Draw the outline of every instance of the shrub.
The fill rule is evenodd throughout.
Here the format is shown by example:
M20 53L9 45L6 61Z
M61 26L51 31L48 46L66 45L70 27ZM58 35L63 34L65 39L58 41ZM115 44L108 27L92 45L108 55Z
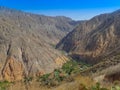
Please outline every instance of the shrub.
M55 80L59 82L63 81L64 77L64 76L59 75L62 73L60 70L56 69L54 71L54 76Z
M120 86L116 85L112 87L111 90L120 90Z
M69 61L63 65L61 69L55 69L53 73L46 74L40 77L39 76L37 82L38 80L41 84L42 85L55 86L60 84L62 82L60 81L66 80L64 81L70 82L74 81L74 79L71 75L71 74L75 74L80 72L80 69L79 63L76 62L76 61L70 60L72 61ZM88 67L84 64L80 64L82 66Z
M3 81L1 82L0 83L0 90L5 90L9 87L11 83L7 81Z
M45 74L42 76L38 77L37 81L40 82L41 82L42 85L49 85L49 84L51 81L51 79L49 79L50 74Z
M116 80L112 83L115 85L120 85L120 81L118 80Z
M50 74L45 74L43 75L39 77L38 76L38 81L46 81L48 78Z
M84 70L88 68L89 67L91 66L87 64L82 62L76 62L75 60L71 60L69 61L62 66L62 70L67 74L69 75L79 73Z
M69 76L65 78L65 81L70 82L74 81L74 78L70 76Z
M66 63L62 66L62 69L66 74L71 75L71 73L73 73L74 71L74 73L78 71L79 71L78 63L74 61L70 60L72 61L70 61Z
M53 73L42 75L44 76L38 77L38 81L41 82L42 85L55 86L59 84L60 82L64 80L64 76L61 75L62 72L58 69L55 69Z
M102 88L100 85L100 83L95 83L97 84L93 86L89 89L92 90L109 90L106 88Z
M78 90L88 90L88 89L85 85L81 84L80 83L79 88Z
M25 77L24 79L24 83L26 83L26 84L31 82L33 79L33 77Z

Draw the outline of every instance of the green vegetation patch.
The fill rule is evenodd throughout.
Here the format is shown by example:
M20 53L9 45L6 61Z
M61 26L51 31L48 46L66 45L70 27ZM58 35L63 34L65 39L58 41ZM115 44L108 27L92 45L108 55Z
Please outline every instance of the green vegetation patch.
M7 90L8 86L9 88L12 83L7 81L6 81L1 81L0 84L0 90Z
M62 66L63 67L59 69L55 69L54 72L47 74L46 74L42 76L38 77L37 81L38 81L43 85L54 86L58 85L63 81L68 81L69 82L74 81L73 77L70 75L73 75L77 73L81 73L79 72L81 71L87 68L88 66L85 64L81 63L81 64L73 60L71 60L69 61ZM82 67L82 70L81 69Z

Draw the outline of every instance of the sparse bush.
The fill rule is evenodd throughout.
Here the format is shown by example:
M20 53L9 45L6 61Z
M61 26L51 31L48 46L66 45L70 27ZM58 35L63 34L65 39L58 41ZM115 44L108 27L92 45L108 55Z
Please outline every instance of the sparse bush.
M69 76L64 79L68 82L70 82L74 81L74 78L70 76Z
M82 62L76 62L75 60L71 60L69 61L62 66L62 70L67 74L69 75L79 73L84 70L88 68L89 67L91 66L87 64Z
M41 82L41 85L56 86L59 85L59 84L62 80L63 82L64 76L59 75L61 74L61 71L57 69L55 69L53 73L47 74L44 75L38 78L38 81Z
M63 81L64 77L64 76L59 75L61 74L61 71L57 69L55 69L54 72L54 76L55 80L59 82Z
M30 83L33 79L33 77L25 77L24 79L24 83Z
M116 80L112 83L115 85L120 85L120 81Z
M80 83L79 88L78 90L88 90L88 89L85 85L81 84Z
M54 72L47 74L44 75L40 77L39 76L37 82L38 80L41 84L41 85L56 86L58 85L63 81L71 82L75 80L74 79L71 75L71 74L75 74L80 72L80 68L79 63L76 62L76 61L70 60L72 61L69 61L63 65L61 69L55 69ZM85 64L80 65L83 66L85 66Z
M50 74L45 74L45 75L38 77L37 81L40 82L41 82L42 85L48 85L50 81L49 78Z
M106 88L102 88L100 85L100 83L95 83L97 84L93 86L89 89L92 90L109 90Z
M58 86L60 83L59 82L55 80L51 80L51 83L50 81L48 86L55 87L53 86Z
M7 81L3 81L1 82L0 83L0 90L5 90L9 87L11 83Z
M74 73L79 71L80 70L78 66L78 63L74 61L70 60L72 61L70 61L66 63L62 66L62 69L66 74L71 75L74 71Z
M120 90L120 86L116 85L112 87L111 86L111 90Z

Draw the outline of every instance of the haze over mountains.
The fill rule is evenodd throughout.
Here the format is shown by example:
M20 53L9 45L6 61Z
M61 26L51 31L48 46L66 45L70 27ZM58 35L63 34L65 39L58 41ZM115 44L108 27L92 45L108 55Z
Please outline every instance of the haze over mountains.
M60 53L62 52L59 51L54 49L56 44L58 43L60 39L61 39L70 31L76 26L78 22L66 17L61 16L55 17L51 17L40 15L36 15L28 13L24 13L24 12L11 9L3 7L0 7L0 66L1 68L0 69L1 79L5 79L11 81L17 80L21 80L25 75L41 75L45 73L52 72L55 68L59 67L68 60L67 57Z

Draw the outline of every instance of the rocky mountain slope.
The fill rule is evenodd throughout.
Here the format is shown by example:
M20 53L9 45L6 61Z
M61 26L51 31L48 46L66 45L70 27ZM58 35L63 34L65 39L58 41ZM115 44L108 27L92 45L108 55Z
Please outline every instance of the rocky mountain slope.
M25 13L21 11L16 10L3 7L0 7L0 16L2 20L3 21L11 24L18 28L23 29L23 30L26 29L24 32L27 30L31 31L31 30L38 33L42 38L43 36L45 41L46 40L48 42L55 44L69 32L77 25L79 21L75 21L70 18L62 16L50 17L51 16L37 15L29 13ZM44 34L48 35L46 36L48 37L44 37Z
M6 8L4 7L0 7L0 79L5 79L10 81L19 80L20 80L25 76L31 75L34 76L38 75L37 76L41 75L45 73L48 73L59 67L69 59L58 51L59 50L54 49L55 44L67 33L73 29L77 23L77 22L72 20L72 19L65 17L51 17L40 15L36 15L28 13L24 13L24 12Z
M82 60L88 63L94 64L95 63L99 62L105 58L113 56L120 53L120 10L118 10L112 13L104 14L96 16L89 20L79 24L76 28L60 41L56 47L63 50L67 52L74 58L78 60Z

